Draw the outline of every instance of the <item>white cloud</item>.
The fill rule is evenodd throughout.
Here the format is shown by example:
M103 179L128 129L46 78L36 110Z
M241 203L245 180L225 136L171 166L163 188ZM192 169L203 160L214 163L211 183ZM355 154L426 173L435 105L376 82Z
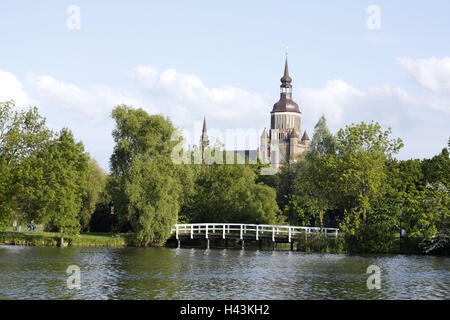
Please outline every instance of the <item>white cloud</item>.
M301 103L300 108L303 113L308 116L317 119L323 114L325 114L330 124L341 124L343 120L343 116L346 109L350 108L366 94L364 93L340 79L334 79L327 82L323 88L316 89L310 88L299 88L297 96Z
M196 75L181 73L172 68L161 72L152 66L139 66L130 71L129 75L135 82L136 86L132 90L126 91L103 85L99 85L83 88L73 83L68 83L47 75L28 75L25 89L13 74L0 70L0 101L14 97L20 105L32 103L38 106L52 128L57 129L66 126L72 129L77 137L84 142L88 151L98 159L103 168L108 168L108 160L113 148L111 133L114 125L110 113L114 106L124 103L143 108L152 114L159 113L170 118L177 127L183 129L193 144L197 142L200 134L202 118L206 115L211 140L215 129L224 133L226 129L261 129L270 125L270 112L278 97L278 88L274 87L271 95L247 91L233 86L209 87ZM326 116L331 129L334 132L347 124L374 121L380 122L384 127L392 127L394 135L403 138L406 146L401 157L429 157L440 151L448 138L448 131L450 96L444 72L446 63L442 62L425 63L407 58L400 58L398 63L423 82L424 91L412 94L399 86L385 85L366 89L356 87L341 79L331 79L320 88L310 88L306 87L294 88L294 98L303 114L302 129L307 129L311 138L314 125L322 114ZM443 64L443 69L436 68L436 64ZM433 66L427 70L424 65Z
M29 99L28 95L24 92L22 84L12 73L6 71L0 70L0 101L13 100L15 101L17 106L23 106L29 103Z
M233 86L227 86L220 88L208 88L197 75L180 73L173 69L170 69L160 72L152 66L137 66L130 74L133 79L143 88L143 94L157 105L159 110L163 111L167 115L178 125L182 125L193 121L202 119L204 114L210 120L219 120L224 124L234 126L244 126L254 119L261 120L266 114L267 107L270 102L267 97L261 94L249 92Z
M416 60L406 57L399 57L396 62L410 75L422 86L435 92L444 92L450 94L450 57L447 57L440 59L433 57L429 59L416 59Z
M71 110L85 115L92 116L96 119L100 120L108 116L114 106L125 103L137 107L141 107L152 113L156 111L149 103L146 103L138 97L132 94L122 92L114 89L108 86L101 85L93 86L87 89L83 89L72 83L65 83L47 75L42 75L36 76L30 73L28 76L28 82L34 98L42 104L46 104Z

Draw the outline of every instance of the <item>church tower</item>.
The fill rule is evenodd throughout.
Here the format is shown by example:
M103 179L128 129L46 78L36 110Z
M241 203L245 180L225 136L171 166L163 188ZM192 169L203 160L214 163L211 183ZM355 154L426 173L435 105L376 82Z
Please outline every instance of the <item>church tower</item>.
M270 162L273 169L274 168L277 172L282 161L291 161L295 160L299 154L309 149L309 138L305 130L302 139L298 139L301 134L301 118L302 114L297 103L292 100L292 79L289 75L288 61L286 52L286 58L285 62L284 73L281 79L280 92L280 100L274 104L271 113L271 123L268 137L265 129L261 137L261 143L259 151L259 157L264 162Z

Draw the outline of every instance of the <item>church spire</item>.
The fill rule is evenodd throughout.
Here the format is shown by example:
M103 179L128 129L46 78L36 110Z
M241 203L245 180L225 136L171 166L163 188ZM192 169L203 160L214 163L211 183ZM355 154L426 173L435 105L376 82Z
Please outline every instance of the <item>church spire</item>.
M200 139L200 144L202 151L204 150L207 145L208 147L209 142L207 132L206 121L206 117L204 116L203 126L202 133Z
M280 100L276 103L275 103L271 113L278 112L292 112L301 113L298 106L292 99L292 84L291 86L292 79L289 75L288 59L287 54L288 56L287 50L286 53L285 64L283 77L280 79L281 83L280 88Z
M289 75L288 64L288 60L287 58L288 54L286 50L286 55L284 72L283 77L280 79L281 83L282 83L280 87L283 89L284 88L292 88L291 81L292 83L292 79Z
M203 127L202 132L202 136L207 134L206 122L206 118L204 115Z

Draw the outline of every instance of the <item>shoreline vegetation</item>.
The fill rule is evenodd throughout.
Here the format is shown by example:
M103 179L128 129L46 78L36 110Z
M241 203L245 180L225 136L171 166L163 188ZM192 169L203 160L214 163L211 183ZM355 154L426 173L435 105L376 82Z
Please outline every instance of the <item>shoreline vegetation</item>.
M27 110L16 108L14 101L0 102L0 243L43 246L136 247L164 246L171 236L171 228L178 223L256 223L340 229L337 241L326 240L322 235L299 242L298 250L306 252L383 253L450 254L450 161L448 147L429 159L398 160L394 157L404 145L400 138L393 138L390 128L386 130L377 122L351 124L331 134L323 115L316 124L308 151L293 161L282 161L279 171L272 175L260 174L268 163L250 163L249 158L230 162L223 152L225 147L221 141L206 142L185 150L181 131L174 127L170 119L125 105L116 106L110 113L115 125L112 135L114 146L110 159L109 173L105 173L67 127L57 132L50 129L36 107ZM43 232L29 232L19 228L26 225Z
M81 233L78 235L64 236L64 242L70 247L96 247L121 248L132 245L129 238L129 234L105 233ZM5 245L17 245L43 247L54 247L61 246L61 235L56 232L30 232L26 231L22 232L16 231L4 231L0 233L0 244Z
M68 247L103 248L118 248L137 247L135 242L133 233L86 232L77 235L67 236L64 239ZM0 245L43 247L60 247L61 234L55 232L8 231L0 231ZM345 240L342 238L327 238L320 235L309 235L309 238L296 242L294 247L298 252L309 253L350 254L354 253L345 249ZM375 254L395 254L432 255L443 255L441 254L427 254L416 249L418 245L415 241L407 240L403 240L402 250L399 249L399 236L397 233L396 240L396 248L387 252L379 252ZM241 250L241 246L239 240L233 239L228 239L227 242L219 239L215 239L211 241L211 249L221 249L223 248ZM201 249L206 249L206 239L201 239L192 240L186 239L181 247ZM257 241L250 241L246 243L246 250L255 250L259 248ZM262 250L273 250L273 243L264 239L262 246ZM177 245L175 239L171 238L161 247L175 248ZM277 243L276 250L290 250L290 243ZM357 254L365 254L361 252Z

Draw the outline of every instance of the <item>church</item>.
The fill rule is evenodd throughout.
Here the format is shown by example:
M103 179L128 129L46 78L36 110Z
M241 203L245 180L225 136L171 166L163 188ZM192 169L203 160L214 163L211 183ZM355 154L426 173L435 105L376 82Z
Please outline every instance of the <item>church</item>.
M279 80L281 81L280 90L280 100L274 104L271 113L270 129L268 133L265 127L260 140L260 146L258 150L258 156L261 162L270 164L277 172L281 164L285 161L292 161L296 159L298 155L309 150L310 139L305 129L301 139L299 138L302 132L301 125L301 120L302 114L297 103L292 100L292 79L289 75L287 55L286 57L284 72L283 77Z
M258 150L236 150L235 153L247 157L251 163L256 163L256 156L263 163L269 163L276 173L283 162L290 161L295 161L300 154L309 151L310 140L306 131L304 131L302 136L301 120L302 114L297 103L292 99L292 79L289 75L287 55L286 57L284 71L281 81L280 90L280 100L274 104L270 114L270 130L264 129L260 138L260 142ZM208 138L206 128L206 119L204 119L200 145L204 146L208 144Z

